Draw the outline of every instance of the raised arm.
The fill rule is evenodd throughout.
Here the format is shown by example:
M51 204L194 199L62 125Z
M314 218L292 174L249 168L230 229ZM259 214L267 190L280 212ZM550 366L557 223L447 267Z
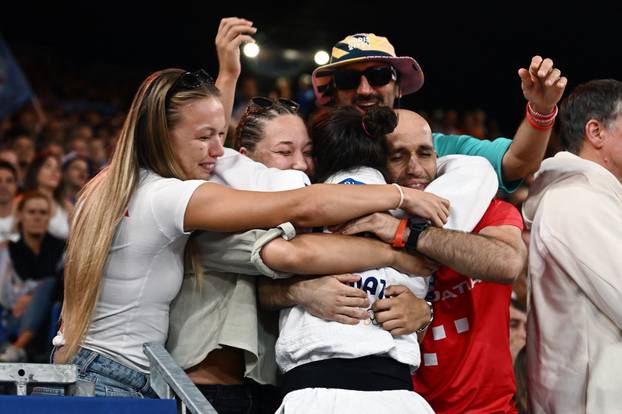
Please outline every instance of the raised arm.
M217 79L215 83L221 92L220 98L224 108L228 126L231 118L237 81L241 72L240 55L240 45L244 42L255 42L251 36L258 30L252 26L252 22L241 18L232 17L222 19L215 40L219 64L219 71Z
M504 156L502 162L503 179L507 182L521 179L538 170L544 156L550 137L551 129L536 129L525 118L515 134L512 142ZM554 67L551 59L534 56L528 69L522 68L518 71L524 96L535 111L541 114L551 114L562 96L567 83L567 78L562 76L560 70Z

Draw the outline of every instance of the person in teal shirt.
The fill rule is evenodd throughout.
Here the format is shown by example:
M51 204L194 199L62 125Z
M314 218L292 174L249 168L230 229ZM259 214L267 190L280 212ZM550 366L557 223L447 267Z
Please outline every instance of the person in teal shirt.
M376 105L395 107L401 97L415 92L423 86L424 76L419 64L412 57L396 56L395 50L387 38L368 33L363 33L348 36L333 47L330 63L314 69L312 80L318 106L353 106L363 112ZM507 192L515 191L520 185L522 179L539 168L550 137L550 126L535 126L526 119L522 122L512 140L505 138L498 138L493 141L482 140L466 135L433 134L435 149L439 157L451 154L478 155L484 157L490 161L498 175L501 189ZM534 56L528 69L521 68L518 73L521 80L524 96L534 114L544 119L554 118L558 104L568 81L553 64L552 60Z

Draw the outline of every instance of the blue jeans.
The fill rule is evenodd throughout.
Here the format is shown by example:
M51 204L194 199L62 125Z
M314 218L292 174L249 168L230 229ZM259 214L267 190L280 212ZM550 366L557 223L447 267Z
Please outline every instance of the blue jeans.
M44 278L38 282L38 284L32 292L32 298L23 314L18 318L13 316L10 309L5 310L4 321L9 336L13 337L17 336L25 331L30 331L36 334L49 322L57 281L55 278Z
M82 380L88 381L94 384L96 397L120 397L143 398L158 398L155 392L150 388L149 375L128 367L105 356L93 351L81 347L70 363L78 366L78 378ZM64 395L64 390L61 388L40 386L33 388L33 395Z

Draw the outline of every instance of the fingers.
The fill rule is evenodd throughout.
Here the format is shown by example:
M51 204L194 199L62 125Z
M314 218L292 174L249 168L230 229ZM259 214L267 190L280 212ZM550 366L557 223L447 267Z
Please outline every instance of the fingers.
M387 311L389 311L392 307L392 303L390 299L386 298L385 299L381 299L376 301L372 306L372 310L376 313L381 313Z
M342 274L333 276L335 278L339 281L343 283L354 283L360 280L361 276L360 275L348 274Z
M536 80L538 72L543 61L542 57L537 55L533 57L531 63L530 62L529 73L530 75L532 80Z
M406 286L400 285L389 285L385 290L385 296L388 297L398 296L399 295L408 292L409 290Z
M381 324L383 329L387 331L391 331L396 330L403 328L403 321L399 319L392 319Z
M235 48L239 47L242 43L255 43L255 41L252 37L245 35L240 35L234 39L231 43L231 46Z
M528 70L523 68L520 68L518 72L519 77L521 78L521 83L522 81L523 88L528 88L526 89L533 87L534 83L530 74Z
M358 298L367 298L367 294L363 291L362 290L355 287L344 284L342 284L336 288L336 294L343 296Z
M369 305L369 301L367 297L362 298L358 297L349 297L339 296L336 300L336 305L345 308L367 308Z
M551 71L553 68L553 62L551 59L547 58L542 61L542 62L539 69L538 70L537 74L540 79L545 79Z
M345 316L343 317L359 320L364 320L369 318L369 314L366 309L357 308L351 307L337 307L336 312L335 319L339 316Z
M390 332L393 337L395 337L412 333L412 331L406 328L402 327L399 327L395 329L385 329Z
M547 86L551 86L555 84L561 77L561 71L554 67L553 60L549 58L543 59L539 56L534 56L532 60L530 67L530 75L532 76L532 80L538 79Z
M400 313L394 310L378 311L374 310L374 314L375 320L383 326L387 323L394 320L397 321L402 320L401 316L402 316Z
M353 220L345 225L340 229L340 233L346 235L353 235L367 231L372 231L372 223L369 217L370 216L366 216L361 218Z
M236 45L239 46L241 42L245 41L248 42L255 42L249 35L255 34L258 28L252 27L253 22L242 18L232 17L222 19L216 37L216 45L224 46L230 43L234 40L236 40ZM240 35L246 35L245 39L236 39Z
M257 28L251 26L246 24L242 24L229 27L223 38L227 43L232 42L237 37L241 35L249 35L254 34L257 30ZM254 42L252 38L250 39Z
M557 82L561 77L561 71L555 67L548 75L545 80L544 84L547 86L551 86Z

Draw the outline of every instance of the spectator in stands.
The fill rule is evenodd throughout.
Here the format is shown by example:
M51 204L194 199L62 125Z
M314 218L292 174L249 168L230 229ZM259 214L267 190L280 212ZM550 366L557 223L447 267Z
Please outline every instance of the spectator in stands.
M247 107L250 102L251 98L258 95L258 89L256 80L252 77L244 77L240 82L240 86L237 92L236 101L233 109L231 121L231 126L235 128L240 118L245 112Z
M90 159L93 165L93 174L95 174L101 170L108 162L108 158L106 141L101 137L95 137L89 142L88 155L88 159Z
M526 344L526 323L527 319L525 306L515 299L512 299L509 310L509 328L510 348L513 364L518 353Z
M65 201L73 205L74 205L77 200L77 194L84 186L90 177L90 167L89 160L83 156L71 152L63 161L62 168L63 177L62 181L63 185L63 197Z
M530 189L530 194L523 206L524 219L531 226L529 268L530 285L527 336L527 372L531 413L606 413L619 411L622 383L618 379L622 370L622 256L619 251L622 244L622 109L622 82L612 79L591 81L578 86L564 101L560 113L563 151L544 161Z
M34 158L28 170L24 184L24 191L37 191L42 193L50 198L51 208L48 231L53 236L63 240L67 240L69 233L69 217L74 207L63 198L63 189L61 181L62 178L59 158L49 153L41 153Z
M7 138L12 144L11 148L15 151L18 161L18 177L20 184L25 181L26 172L35 155L35 140L34 136L25 130L14 129L14 130L7 132Z
M80 135L75 137L71 139L67 146L67 154L72 152L84 157L88 155L88 139ZM87 126L82 128L88 128Z
M17 155L14 150L13 150L9 148L4 148L0 149L0 160L7 162L12 165L15 169L17 171L19 165L18 164L18 159Z
M17 169L10 163L0 159L0 244L8 240L15 240L17 236L15 222L15 207L14 203L17 192Z
M39 192L28 192L23 195L18 204L17 217L20 236L19 241L10 241L2 258L9 261L2 266L4 272L0 277L2 281L2 308L4 308L4 321L15 336L15 340L0 355L0 362L23 362L27 360L26 348L42 339L41 334L50 318L52 305L57 293L56 289L62 277L64 242L50 235L47 231L51 208L49 197Z

